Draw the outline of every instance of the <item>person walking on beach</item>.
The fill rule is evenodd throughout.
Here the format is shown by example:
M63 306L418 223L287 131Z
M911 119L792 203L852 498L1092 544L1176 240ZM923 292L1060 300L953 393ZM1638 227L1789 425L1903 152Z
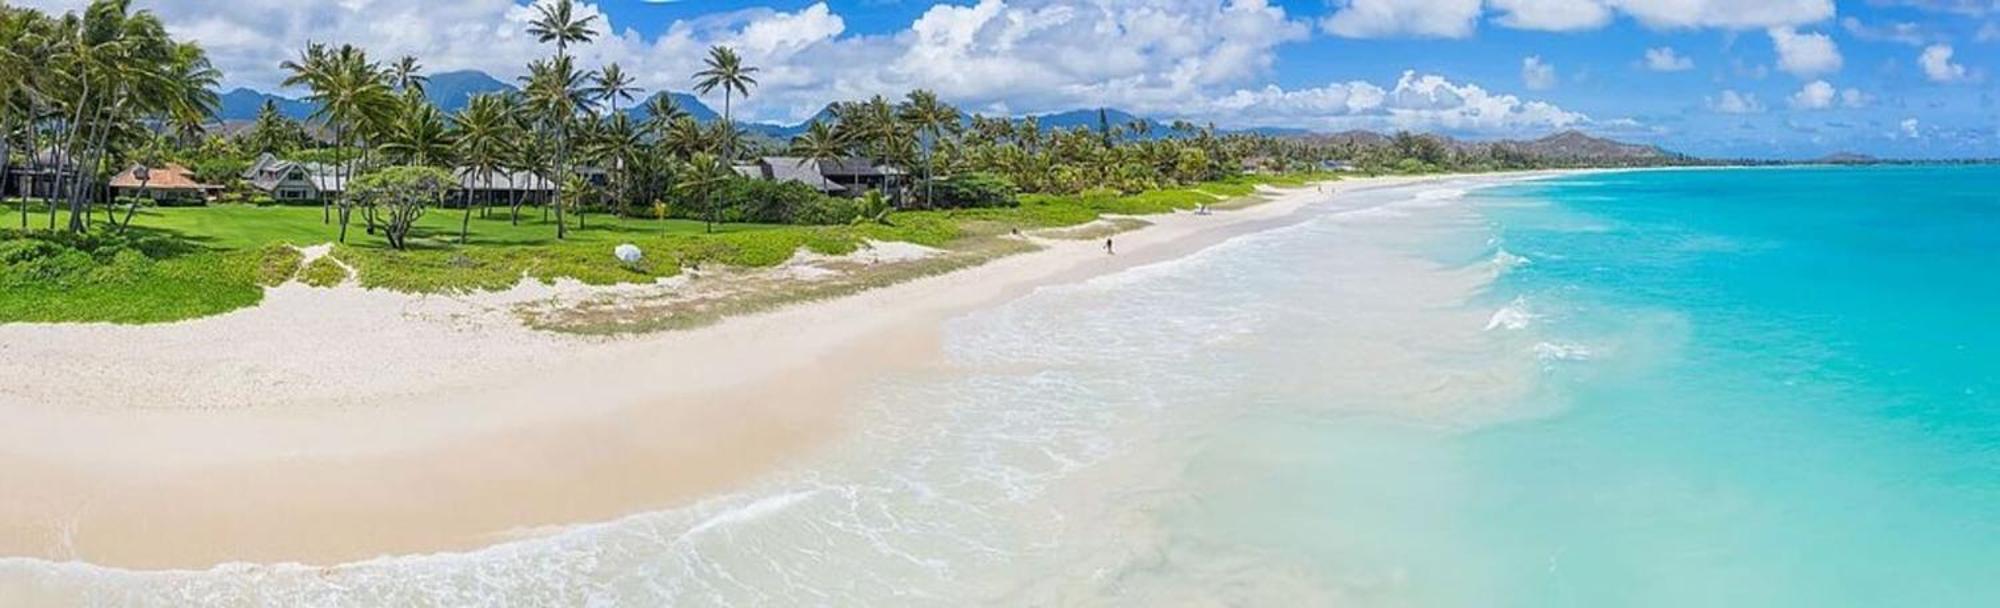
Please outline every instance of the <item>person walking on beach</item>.
M1107 238L1104 244L1104 248L1108 256L1109 255L1115 255L1113 244L1113 240L1111 238Z

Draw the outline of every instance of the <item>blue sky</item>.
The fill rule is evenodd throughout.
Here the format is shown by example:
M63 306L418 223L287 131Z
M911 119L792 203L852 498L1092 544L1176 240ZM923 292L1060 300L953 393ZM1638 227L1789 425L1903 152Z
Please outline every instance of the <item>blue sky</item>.
M973 112L1028 113L1107 105L1161 118L1187 118L1230 126L1430 130L1476 138L1533 136L1568 127L1709 156L1810 157L1841 150L1902 157L2000 157L2000 0L1094 0L971 0L938 4L895 0L676 1L607 0L582 3L610 24L609 35L579 53L589 63L619 62L649 89L684 90L704 47L734 45L763 70L764 85L738 107L741 117L788 122L809 116L827 101L927 87ZM227 7L204 0L135 0L160 14L177 33L204 41L235 84L270 89L280 77L275 65L309 40L353 41L381 55L416 54L432 69L479 69L510 79L532 57L549 52L518 32L532 11L513 0L238 0ZM24 0L25 4L62 9L84 0Z

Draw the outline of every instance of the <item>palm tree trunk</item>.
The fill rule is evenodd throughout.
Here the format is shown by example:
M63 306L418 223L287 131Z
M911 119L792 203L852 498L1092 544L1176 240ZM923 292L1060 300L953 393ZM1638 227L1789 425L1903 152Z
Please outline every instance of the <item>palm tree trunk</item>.
M472 194L469 190L466 194L464 202L464 214L462 218L461 230L461 234L459 242L462 245L467 243L469 232L469 223L471 218L473 205ZM490 191L491 185L491 181L490 174L482 169L481 175L486 186Z
M557 131L557 156L555 160L555 182L551 201L554 206L558 240L566 239L567 229L564 216L563 197L563 187L566 182L564 173L567 173L568 147L568 129L566 123L559 123ZM559 119L566 121L567 117Z
M333 200L324 193L321 193L323 212L323 225L332 223L331 213ZM336 151L340 149L344 141L344 134L343 130L338 124L333 125L335 137L335 147Z

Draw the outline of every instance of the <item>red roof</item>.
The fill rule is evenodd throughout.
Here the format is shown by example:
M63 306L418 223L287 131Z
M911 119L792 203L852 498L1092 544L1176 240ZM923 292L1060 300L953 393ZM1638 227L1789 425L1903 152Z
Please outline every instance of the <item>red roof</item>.
M220 186L202 184L197 181L190 170L183 166L169 163L163 167L151 168L149 172L149 179L142 185L134 174L138 166L133 166L113 177L108 184L112 187L122 189L138 189L143 188L155 190L209 190L220 189Z

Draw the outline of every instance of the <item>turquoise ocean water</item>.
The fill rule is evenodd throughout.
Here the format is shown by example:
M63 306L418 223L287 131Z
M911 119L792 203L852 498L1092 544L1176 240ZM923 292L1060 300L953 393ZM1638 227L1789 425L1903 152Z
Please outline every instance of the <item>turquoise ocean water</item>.
M1985 167L1658 172L1593 175L1477 192L1467 201L1489 225L1495 246L1525 261L1488 285L1476 300L1508 310L1547 361L1537 388L1519 401L1529 418L1438 433L1398 418L1365 421L1262 411L1233 421L1238 442L1196 458L1208 478L1254 477L1218 505L1189 514L1210 535L1253 539L1341 576L1398 583L1361 588L1385 605L1627 606L2000 606L2000 169Z
M204 572L135 573L71 564L0 560L0 577L43 598L113 604L322 605L707 605L2000 606L2000 167L1606 172L1533 182L1463 179L1354 193L1307 208L1297 224L1236 239L1185 258L1057 287L952 321L946 330L947 367L885 378L865 391L853 437L736 495L468 553L387 558L333 567L231 565Z

